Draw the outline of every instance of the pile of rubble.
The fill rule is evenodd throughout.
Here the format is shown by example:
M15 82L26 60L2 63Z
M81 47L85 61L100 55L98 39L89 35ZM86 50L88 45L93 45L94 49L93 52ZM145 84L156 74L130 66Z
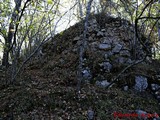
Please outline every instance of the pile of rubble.
M94 15L88 22L87 35L86 41L87 39L87 48L84 57L83 73L84 79L88 80L92 83L106 80L107 78L107 81L111 81L112 78L125 67L135 62L135 57L136 55L136 60L140 60L144 58L145 54L145 51L139 41L136 41L136 46L133 45L135 36L134 31L134 27L127 21L123 19L110 17L108 16L101 15L101 19L98 15ZM84 38L83 37L83 24L84 23L80 22L61 33L56 36L53 40L45 44L42 49L43 54L46 54L46 56L52 56L54 60L58 53L58 55L62 56L61 58L62 64L67 64L68 60L66 59L74 59L69 62L74 61L75 65L74 71L78 68L79 47ZM141 77L142 76L134 76L134 79ZM143 38L144 43L147 43L145 39ZM65 56L67 56L70 58L65 58ZM62 65L65 66L69 66L67 65Z
M143 59L145 51L143 49L140 43L137 40L135 54L133 52L134 31L134 28L126 21L119 18L116 18L108 17L103 25L104 26L101 26L97 19L91 19L89 22L87 37L88 47L86 51L85 57L84 60L85 60L84 67L85 68L83 72L85 77L85 79L87 75L89 80L93 77L101 76L101 79L106 79L110 73L112 73L119 72L123 67L133 63L134 59L134 55L136 54L136 56L137 60L142 59ZM81 42L83 38L83 34L82 34L73 38L72 44L73 42L74 44L72 51L73 52L78 53L78 49Z

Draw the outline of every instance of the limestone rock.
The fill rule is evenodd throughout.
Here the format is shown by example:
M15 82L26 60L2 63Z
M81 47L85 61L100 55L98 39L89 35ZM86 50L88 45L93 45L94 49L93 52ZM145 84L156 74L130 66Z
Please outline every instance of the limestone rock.
M117 53L119 53L123 46L120 44L118 44L113 48L112 52Z
M111 39L109 39L105 37L103 39L103 43L106 44L112 44L112 43Z
M93 37L89 36L91 37L88 38L89 42L94 41Z
M99 49L102 50L110 50L111 49L111 45L102 43L100 44L99 45Z
M142 76L135 76L135 81L136 83L134 87L136 90L140 92L145 90L148 86L147 78Z
M151 84L151 89L154 91L159 89L160 87L158 84Z
M96 85L100 87L105 88L110 84L107 80L102 80L104 81L96 81Z
M109 63L111 62L103 62L103 66L105 71L110 72L112 68L112 64Z
M91 71L87 68L86 69L82 71L83 78L86 80L90 80L92 77Z
M114 54L110 51L106 51L108 52L105 52L104 56L105 60L109 60L107 59L112 55Z
M88 119L89 120L94 120L94 111L91 109L89 109L87 113Z
M127 85L123 87L124 92L125 91L128 91L128 86Z
M78 36L74 38L73 41L77 41L80 40L80 37Z
M107 31L105 29L101 29L102 33L103 32Z
M104 33L100 31L97 33L98 38L99 37L103 37L104 35Z
M120 52L120 56L125 57L130 57L130 52L127 50L123 50L121 51Z

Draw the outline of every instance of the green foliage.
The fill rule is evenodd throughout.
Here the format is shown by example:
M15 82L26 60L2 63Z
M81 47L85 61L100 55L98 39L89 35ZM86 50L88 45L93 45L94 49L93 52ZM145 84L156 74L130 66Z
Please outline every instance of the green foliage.
M51 0L47 0L48 5L49 4L52 4L54 2Z

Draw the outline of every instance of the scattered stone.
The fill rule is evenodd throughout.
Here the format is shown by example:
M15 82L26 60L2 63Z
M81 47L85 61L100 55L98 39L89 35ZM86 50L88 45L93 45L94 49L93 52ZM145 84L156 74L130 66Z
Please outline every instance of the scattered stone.
M88 119L86 120L94 120L94 111L91 109L89 109L87 113L87 114Z
M136 114L138 114L138 118L141 120L149 120L147 119L151 120L149 119L154 120L160 120L160 118L158 114L156 113L151 114L153 113L147 113L146 111L140 110L135 110Z
M78 36L74 38L73 41L77 41L80 40L80 37Z
M97 51L98 43L96 42L92 42L91 45L91 50L93 51Z
M111 44L112 42L110 39L104 38L103 43L106 44Z
M88 68L84 70L83 69L82 74L84 79L86 80L90 80L92 77L92 75L89 69Z
M147 78L142 76L135 76L135 81L136 83L134 87L135 89L136 90L140 92L145 90L148 86Z
M118 44L113 48L112 52L117 53L119 53L123 46L120 44Z
M98 38L99 37L103 37L104 35L104 33L100 31L97 33Z
M89 41L93 41L94 40L93 37L90 36L88 39Z
M147 120L147 112L142 110L136 110L134 111L138 114L138 118L142 120Z
M104 33L105 37L108 37L110 35L108 34L110 33L106 32Z
M94 32L91 36L93 39L95 36Z
M93 28L92 27L88 27L88 31L89 33L93 32Z
M157 100L158 100L158 101L160 105L160 90L159 90L154 93Z
M97 24L97 20L95 19L93 19L89 21L90 25Z
M114 61L117 63L123 64L127 62L128 59L123 57L119 57Z
M99 44L99 49L102 50L110 50L111 49L111 45L102 43L103 44Z
M96 85L100 87L105 88L110 84L107 80L102 80L104 81L96 81Z
M146 59L146 60L148 63L152 63L152 58L151 58L147 56Z
M103 63L103 67L106 72L110 72L112 68L112 64L109 63L111 62L103 62L102 65Z
M82 44L82 41L77 41L77 44L78 46Z
M126 62L126 64L132 64L134 62L129 58Z
M79 49L76 48L72 49L73 52L77 52L78 50Z
M124 91L128 91L129 86L128 88L128 86L124 86L123 89Z
M120 52L120 56L125 57L130 57L130 52L127 50L123 50L121 51Z
M110 51L107 51L104 55L105 60L109 60L107 59L112 55L114 54Z
M102 33L103 32L107 31L105 29L101 29Z
M151 84L151 89L154 91L158 90L160 87L158 84Z

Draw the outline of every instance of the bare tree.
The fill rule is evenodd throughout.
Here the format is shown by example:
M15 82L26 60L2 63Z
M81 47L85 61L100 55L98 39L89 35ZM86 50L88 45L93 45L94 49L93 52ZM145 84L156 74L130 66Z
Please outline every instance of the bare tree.
M82 74L83 69L84 57L83 59L84 55L87 45L87 41L86 36L87 32L88 24L89 15L91 10L91 7L93 0L90 0L88 3L87 7L86 10L87 8L86 13L85 21L84 25L83 38L81 42L81 44L79 48L79 63L78 70L78 74L77 78L78 76L77 80L78 78L77 89L78 93L80 93L81 85L81 83L83 79L83 75Z

